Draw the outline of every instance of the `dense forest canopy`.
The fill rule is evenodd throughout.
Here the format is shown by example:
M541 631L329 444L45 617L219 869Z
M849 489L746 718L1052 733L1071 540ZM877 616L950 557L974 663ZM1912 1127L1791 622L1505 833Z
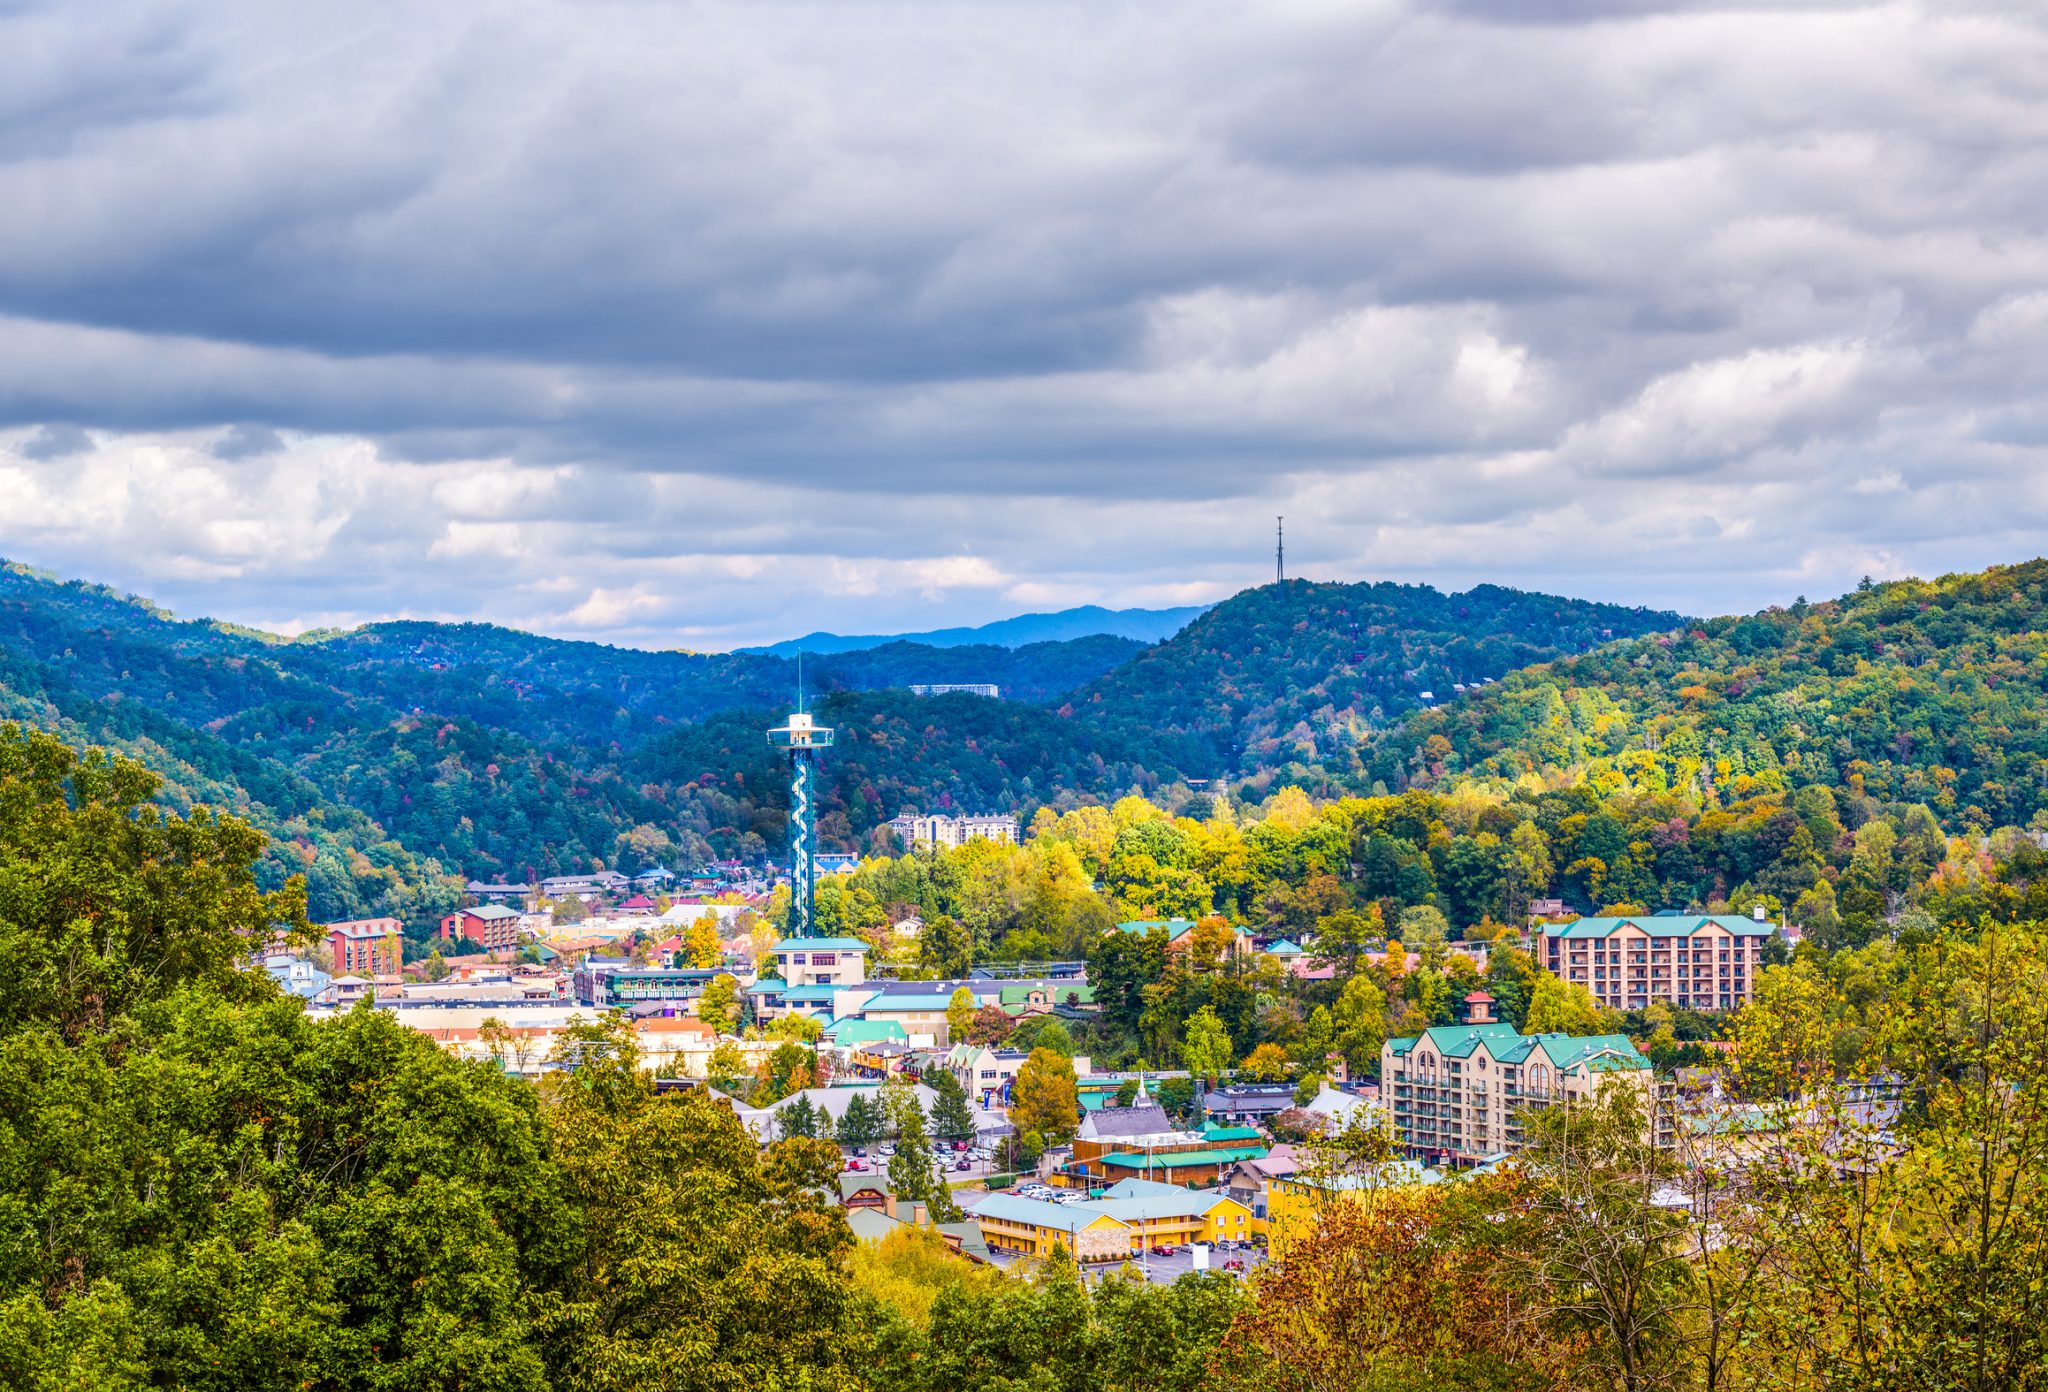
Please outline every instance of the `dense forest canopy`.
M1582 778L1601 788L1733 799L1799 787L1837 788L1852 797L1924 802L1951 827L2025 824L2048 805L2048 561L2037 560L1980 573L1865 585L1842 599L1707 621L1516 672L1465 700L1414 716L1398 734L1381 741L1370 763L1376 776L1397 783L1482 778Z
M180 620L134 597L0 566L0 714L130 753L161 773L170 805L231 807L271 834L261 873L266 884L304 873L316 918L392 913L420 927L446 908L464 877L530 877L592 868L778 854L786 842L786 780L759 737L795 698L796 664L768 656L645 652L535 637L488 625L405 622L284 639L216 623ZM1484 587L1451 597L1421 586L1291 584L1244 592L1156 648L1105 636L1010 648L889 645L806 661L805 683L843 738L822 772L820 841L831 848L869 849L879 826L905 810L1032 812L1112 800L1135 790L1177 806L1197 781L1243 769L1255 779L1356 785L1364 741L1433 686L1506 675L1515 665L1676 621L1675 617ZM912 697L908 683L996 682L1006 698Z

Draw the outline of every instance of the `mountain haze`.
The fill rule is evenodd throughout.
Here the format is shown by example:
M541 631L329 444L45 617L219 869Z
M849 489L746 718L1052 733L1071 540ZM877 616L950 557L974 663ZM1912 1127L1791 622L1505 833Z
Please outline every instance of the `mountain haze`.
M1138 608L1115 610L1090 605L1055 612L1021 615L981 625L895 635L846 636L821 631L771 645L740 650L782 656L856 651L901 642L936 647L987 644L1009 647L1098 636L1119 637L1149 644L1170 637L1208 609L1206 605L1154 610Z

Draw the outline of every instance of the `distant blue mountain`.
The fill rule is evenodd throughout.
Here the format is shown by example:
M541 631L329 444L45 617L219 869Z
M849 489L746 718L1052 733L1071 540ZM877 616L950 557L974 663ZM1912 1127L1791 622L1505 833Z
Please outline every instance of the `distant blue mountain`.
M974 627L952 628L919 633L850 636L820 632L770 645L740 651L787 657L797 653L823 654L860 651L898 642L944 647L984 644L1015 648L1039 642L1062 641L1097 635L1119 636L1151 644L1172 636L1211 606L1192 606L1158 610L1138 609L1111 610L1091 605L1051 613L1022 615Z

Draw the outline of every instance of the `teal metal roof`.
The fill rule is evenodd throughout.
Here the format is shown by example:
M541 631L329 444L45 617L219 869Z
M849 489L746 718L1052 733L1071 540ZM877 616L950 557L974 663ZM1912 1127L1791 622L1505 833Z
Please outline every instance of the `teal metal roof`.
M939 994L924 994L876 995L867 1001L862 1008L866 1012L929 1011L945 1012L951 1005L951 993Z
M788 989L785 981L776 976L758 978L752 986L746 989L751 994L771 994L778 995Z
M1585 1063L1592 1071L1614 1071L1650 1068L1650 1063L1625 1036L1613 1035L1578 1037L1555 1034L1538 1037L1542 1050L1555 1066L1565 1070Z
M1243 1140L1256 1141L1261 1139L1261 1132L1255 1127L1244 1126L1232 1127L1219 1126L1212 1123L1205 1123L1201 1133L1206 1140Z
M1125 1151L1108 1153L1100 1157L1100 1163L1105 1166L1140 1170L1185 1167L1215 1163L1234 1163L1241 1160L1263 1158L1268 1152L1265 1146L1250 1146L1148 1153L1140 1151Z
M998 1192L976 1204L972 1214L976 1218L988 1217L1071 1233L1083 1230L1106 1215L1094 1209L1094 1204L1061 1204L1030 1199Z
M770 950L776 954L799 951L856 952L866 952L870 950L869 945L863 940L845 937L825 937L821 938L791 938L780 941Z
M1674 914L1583 918L1568 924L1545 924L1542 931L1547 938L1572 939L1606 938L1625 926L1633 926L1653 938L1688 937L1708 926L1716 926L1739 937L1764 937L1778 932L1775 924L1758 922L1746 916L1727 914L1713 915Z
M1525 1036L1504 1022L1477 1026L1436 1027L1419 1036L1388 1041L1394 1057L1406 1057L1421 1040L1427 1039L1444 1058L1468 1058L1483 1041L1491 1057L1504 1064L1521 1064L1540 1048L1552 1065L1566 1070L1584 1063L1592 1071L1621 1071L1650 1068L1650 1063L1624 1035L1609 1035L1576 1037L1559 1033Z
M878 1021L851 1018L835 1022L825 1030L834 1043L841 1045L853 1045L894 1042L908 1043L908 1035L895 1021Z
M1120 932L1135 934L1143 934L1154 929L1161 929L1167 932L1170 937L1175 937L1195 927L1195 920L1177 918L1158 920L1133 920L1119 922L1116 926Z
M1304 949L1290 940L1282 939L1265 949L1266 955L1279 956L1298 956L1305 955Z
M1177 1217L1201 1217L1225 1202L1234 1202L1218 1192L1177 1189L1172 1192L1104 1198L1075 1206L1095 1210L1127 1223Z

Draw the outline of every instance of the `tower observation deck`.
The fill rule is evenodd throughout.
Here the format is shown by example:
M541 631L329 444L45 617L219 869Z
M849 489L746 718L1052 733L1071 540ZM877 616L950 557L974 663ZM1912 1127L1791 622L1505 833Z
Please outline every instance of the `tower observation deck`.
M831 727L816 725L808 712L800 710L791 714L786 724L769 730L766 736L771 747L787 751L792 766L790 817L792 841L791 882L793 912L788 934L798 938L812 935L815 901L813 782L813 770L817 751L833 746L836 731Z

